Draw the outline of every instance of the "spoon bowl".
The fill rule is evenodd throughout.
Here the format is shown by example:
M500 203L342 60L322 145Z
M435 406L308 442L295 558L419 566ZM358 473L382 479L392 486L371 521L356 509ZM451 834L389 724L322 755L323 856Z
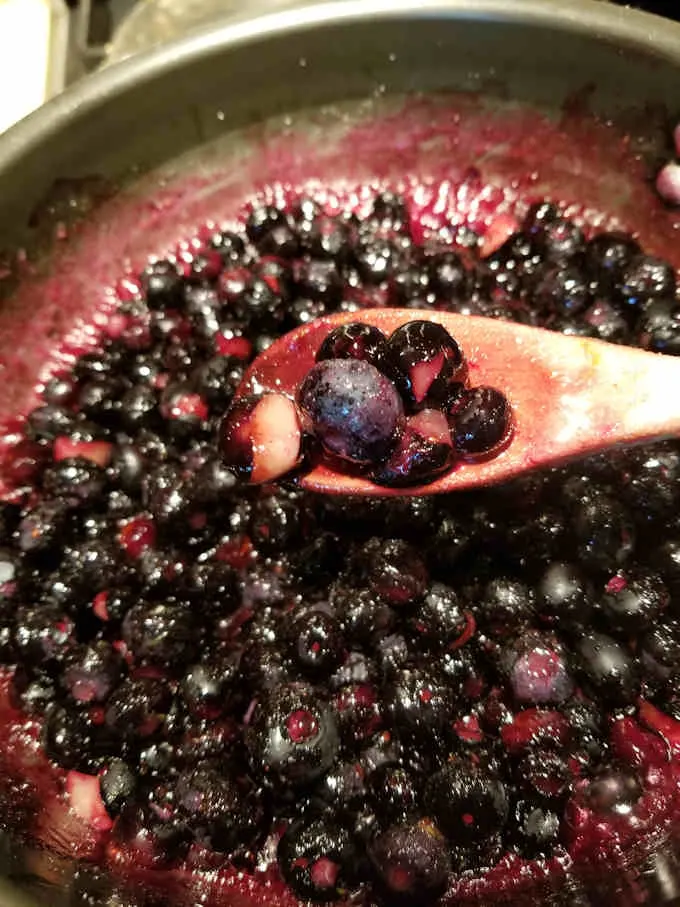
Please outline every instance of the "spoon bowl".
M326 463L317 464L297 480L301 487L320 493L380 496L437 494L494 484L534 470L546 468L615 448L658 440L680 434L680 395L673 393L680 384L680 359L587 338L575 337L510 322L444 312L387 308L337 314L316 320L281 337L256 358L245 375L237 396L275 392L295 397L299 385L314 364L317 351L328 333L338 326L358 321L377 327L387 335L410 320L428 320L440 324L457 340L466 357L472 386L495 386L508 397L514 413L514 430L508 444L496 455L481 461L461 461L447 474L427 485L396 489L380 486L363 477L339 472Z

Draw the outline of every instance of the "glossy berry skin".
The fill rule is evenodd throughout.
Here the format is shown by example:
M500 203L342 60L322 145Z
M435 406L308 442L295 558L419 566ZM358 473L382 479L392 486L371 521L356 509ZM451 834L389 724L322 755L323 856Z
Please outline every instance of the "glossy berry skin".
M289 630L289 637L291 641L291 653L294 660L301 669L310 675L319 674L323 676L337 667L344 658L344 646L338 621L330 615L320 610L311 610L295 618Z
M659 576L648 572L637 572L616 577L607 585L605 594L601 601L600 606L611 630L629 637L653 628L669 601L669 593Z
M430 740L434 745L444 732L454 713L453 692L445 678L438 676L426 668L402 670L393 677L387 685L384 692L384 704L390 719L404 737Z
M180 688L182 700L189 712L197 718L208 720L214 719L227 710L233 701L237 678L237 661L226 657L222 658L214 656L188 668L182 679Z
M385 365L409 411L414 412L446 400L449 386L460 380L464 367L463 355L457 343L440 324L428 321L411 321L395 330L388 340Z
M232 854L239 849L246 849L258 837L263 815L255 800L251 783L244 779L238 781L230 776L221 765L203 762L196 770L181 775L177 784L176 801L196 839L211 849L219 852Z
M150 737L158 732L170 708L172 695L166 682L153 678L128 679L121 683L109 699L106 706L105 717L106 724L122 737L130 739Z
M466 610L459 596L453 588L442 583L435 582L431 586L422 602L418 606L410 622L411 627L419 641L426 645L439 648L443 645L454 647L464 643L474 630L474 623L471 613Z
M331 331L324 340L316 355L316 361L320 362L329 359L355 359L368 362L380 369L384 360L387 340L384 334L376 327L359 322L339 326Z
M680 308L674 298L655 300L646 305L636 324L636 331L639 343L642 348L655 352L670 355L680 355Z
M369 856L379 881L379 886L389 903L408 905L433 903L445 892L451 868L451 862L448 847L437 827L427 818L418 823L410 823L391 826L374 840L369 847Z
M516 701L520 703L546 705L562 703L570 697L574 689L567 651L557 638L550 635L529 632L503 648L500 660Z
M185 604L140 602L128 611L123 621L123 638L136 659L141 661L147 660L164 664L171 664L177 660L188 661L196 651L199 639L192 612Z
M514 811L513 820L515 827L515 834L521 854L530 859L534 859L550 855L560 839L561 826L560 817L558 813L541 805L534 804L530 801L522 800L517 803Z
M420 800L415 780L409 772L402 767L386 763L377 767L369 775L369 789L375 800L375 807L382 823L387 824L406 821L417 813Z
M442 831L451 842L468 846L484 840L502 829L507 821L509 813L509 798L505 786L492 772L468 764L452 761L427 782L424 798L425 804L437 821Z
M479 626L495 635L503 636L510 634L513 630L519 630L531 620L535 612L535 605L532 590L522 583L508 578L499 577L490 582L484 590L477 613Z
M608 296L621 280L624 269L640 251L639 245L629 235L622 233L600 233L587 242L585 252L585 266L590 279L594 282L597 295Z
M637 311L646 303L654 300L673 297L676 286L675 272L670 264L664 260L644 255L638 255L630 261L623 270L619 287L619 292L623 307L627 311Z
M88 646L81 646L68 655L62 667L60 679L61 685L76 703L85 704L105 701L113 690L121 677L124 668L122 656L106 642L100 641Z
M680 670L680 626L676 619L649 628L640 641L639 656L644 672L655 681L665 681L677 675Z
M625 705L632 701L638 693L639 685L636 666L632 658L619 643L607 635L591 632L587 632L575 642L575 649L577 658L576 666L584 688L592 691L595 696L616 706Z
M141 282L149 308L156 309L172 309L181 307L183 300L183 288L177 267L171 262L167 260L160 260L152 265L142 274Z
M474 459L497 451L501 445L507 441L512 430L512 411L508 400L499 390L489 387L477 387L463 392L455 404L450 414L452 426L452 438L456 452L462 457Z
M111 817L115 817L121 813L127 803L133 796L137 787L137 778L130 765L121 759L115 758L108 761L99 776L100 794L106 810Z
M298 898L318 903L340 900L352 884L357 867L358 856L348 829L339 824L330 817L302 819L290 825L286 830L278 845L277 858L280 871L286 881Z
M262 774L265 781L276 784L299 786L307 785L319 778L329 769L335 760L339 745L338 731L332 712L326 703L322 702L310 687L299 683L285 686L257 705L253 722L246 734L246 741L253 771Z
M429 574L426 563L414 546L400 539L389 539L370 547L367 552L369 560L366 576L369 587L378 599L393 607L400 607L418 602L424 597L428 588Z
M536 610L542 622L551 625L559 625L565 622L570 622L583 625L587 623L593 607L593 590L581 571L577 566L562 562L552 562L545 570L536 587Z
M55 705L48 711L42 734L42 741L48 758L64 769L80 771L86 773L96 773L99 764L106 754L114 752L120 742L92 722L86 712L69 709Z
M394 446L403 427L403 404L393 384L373 366L367 362L351 359L336 359L321 362L314 366L302 383L298 392L298 402L303 418L303 423L318 439L328 452L353 463L368 464L377 462L385 458Z

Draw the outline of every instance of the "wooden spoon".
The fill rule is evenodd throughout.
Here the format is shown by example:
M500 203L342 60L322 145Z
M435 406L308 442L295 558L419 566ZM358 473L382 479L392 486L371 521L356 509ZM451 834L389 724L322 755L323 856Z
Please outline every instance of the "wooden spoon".
M499 320L440 312L386 308L339 314L320 318L281 337L253 361L238 390L238 396L269 391L295 396L299 384L315 362L315 355L326 335L338 325L359 321L376 326L387 335L410 320L429 320L442 324L458 342L468 362L471 386L490 385L502 391L511 402L515 421L514 433L508 446L496 456L483 462L461 462L432 484L400 489L381 487L364 478L342 474L325 465L318 465L297 480L302 488L322 493L381 496L434 494L490 485L525 473L616 448L680 435L680 359L590 339L579 338Z

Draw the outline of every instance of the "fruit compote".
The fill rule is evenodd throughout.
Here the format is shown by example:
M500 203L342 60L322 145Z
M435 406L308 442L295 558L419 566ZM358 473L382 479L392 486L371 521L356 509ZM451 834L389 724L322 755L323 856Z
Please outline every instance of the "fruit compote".
M427 498L354 499L314 496L289 483L245 488L222 459L217 430L250 361L278 335L325 313L385 305L482 314L671 353L680 352L675 269L638 237L538 195L529 185L510 202L466 174L449 209L438 202L452 187L438 184L263 193L226 228L213 227L124 279L89 348L56 367L4 449L1 564L0 654L4 663L0 797L5 827L34 845L69 863L78 905L287 905L334 901L364 905L663 903L680 892L680 530L677 519L680 449L675 442L603 457L485 491Z

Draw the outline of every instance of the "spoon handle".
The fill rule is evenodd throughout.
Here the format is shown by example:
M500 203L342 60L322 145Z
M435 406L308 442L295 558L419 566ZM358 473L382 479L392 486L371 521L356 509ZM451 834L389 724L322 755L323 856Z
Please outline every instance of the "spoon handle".
M569 386L559 398L563 428L557 432L556 444L584 452L590 446L593 452L619 446L648 442L680 435L680 358L642 351L616 345L585 341L580 352L583 359L580 377L581 387Z

